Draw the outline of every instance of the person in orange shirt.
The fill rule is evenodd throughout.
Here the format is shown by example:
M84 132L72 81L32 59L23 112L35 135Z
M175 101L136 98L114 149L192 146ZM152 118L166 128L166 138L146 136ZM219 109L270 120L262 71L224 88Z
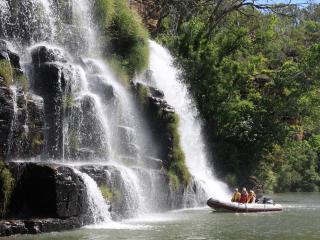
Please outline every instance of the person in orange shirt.
M232 196L231 202L239 202L241 197L241 193L239 192L238 188L235 188L234 191L233 198Z
M250 190L248 196L247 203L255 203L256 199L256 195L253 190Z

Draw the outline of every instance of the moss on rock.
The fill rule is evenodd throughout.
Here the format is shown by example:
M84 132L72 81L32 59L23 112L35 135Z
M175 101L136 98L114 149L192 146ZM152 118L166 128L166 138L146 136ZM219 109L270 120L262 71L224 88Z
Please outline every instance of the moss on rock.
M29 81L25 74L22 74L24 73L15 69L13 72L13 77L15 81L15 83L17 83L20 87L21 85L21 87L24 92L28 92L29 90Z
M122 199L122 193L117 189L113 188L109 188L107 185L103 184L99 186L101 192L103 197L107 200L111 202L120 202Z
M169 165L168 167L169 173L174 174L176 175L182 184L188 184L191 180L191 176L189 172L185 163L185 155L182 149L180 140L180 136L178 132L179 120L179 118L177 114L173 112L174 113L170 113L170 124L169 122L167 131L171 135L172 143L172 144L169 151ZM171 179L169 176L169 180Z
M6 60L0 60L0 75L4 80L5 83L7 87L11 85L13 81L13 71L10 62Z
M157 139L159 144L159 148L161 152L160 158L163 159L163 165L168 173L169 184L173 189L178 190L180 185L187 185L192 179L185 162L185 155L181 146L180 137L178 129L179 125L179 117L161 96L158 90L141 83L136 83L133 87L137 101L141 111L146 115L148 119L152 124L152 133L155 139ZM156 95L160 95L160 97L155 97Z
M126 0L96 0L94 9L96 18L98 21L102 35L101 39L104 50L103 55L107 58L117 61L125 70L129 77L133 77L135 73L144 70L148 63L149 54L148 41L148 32L144 27L138 15L130 9Z
M10 202L14 186L14 180L10 171L1 159L0 161L0 214L1 218L5 217L8 211L8 206Z

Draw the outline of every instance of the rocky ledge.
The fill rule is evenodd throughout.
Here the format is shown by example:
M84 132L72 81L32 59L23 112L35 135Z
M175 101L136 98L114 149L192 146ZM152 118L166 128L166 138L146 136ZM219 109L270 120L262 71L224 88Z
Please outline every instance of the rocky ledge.
M65 219L54 218L38 219L16 220L6 220L0 221L0 237L13 235L20 234L35 234L49 232L54 232L74 229L83 226L87 220L83 217L73 217Z
M0 236L6 236L14 234L31 234L72 229L80 227L91 222L90 214L88 206L86 186L81 178L70 168L66 166L61 166L53 164L19 162L9 162L8 166L13 175L16 184L12 193L12 200L9 206L6 220L0 221Z

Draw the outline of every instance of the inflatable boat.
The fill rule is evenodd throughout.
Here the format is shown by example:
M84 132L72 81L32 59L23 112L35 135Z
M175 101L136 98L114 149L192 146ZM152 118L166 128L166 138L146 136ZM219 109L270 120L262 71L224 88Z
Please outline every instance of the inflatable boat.
M207 201L207 205L213 209L217 211L222 211L243 212L261 212L278 211L282 211L282 207L280 204L270 203L256 203L246 204L234 202L223 201L211 198Z

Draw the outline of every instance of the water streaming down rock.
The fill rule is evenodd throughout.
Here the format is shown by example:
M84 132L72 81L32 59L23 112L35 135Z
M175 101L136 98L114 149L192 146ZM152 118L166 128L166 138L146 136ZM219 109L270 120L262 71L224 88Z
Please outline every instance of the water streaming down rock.
M13 141L14 134L17 117L18 108L17 105L17 90L16 86L11 86L10 89L12 93L13 112L10 128L9 134L8 137L7 146L7 150L6 155L9 155L11 152Z
M199 119L197 110L192 101L192 98L188 92L187 86L179 80L179 72L173 65L173 58L167 50L153 41L150 41L151 54L150 57L150 69L152 70L154 79L153 85L163 91L165 100L173 107L180 118L179 132L181 137L181 142L183 150L185 153L187 166L190 172L198 183L204 189L208 196L218 196L222 198L229 198L229 195L226 190L227 189L226 185L214 178L212 172L208 166L208 164L204 142L201 133L201 123Z
M148 170L142 168L138 171L131 168L143 164L143 160L148 156L154 156L152 150L155 145L147 135L147 131L142 118L135 109L134 100L126 88L119 81L106 64L96 56L99 45L96 37L95 26L92 15L92 1L84 0L59 1L43 0L24 0L17 3L15 14L12 12L8 15L18 14L24 21L20 27L22 32L16 31L6 38L12 39L19 50L31 45L29 53L32 57L31 63L24 65L31 80L31 90L44 98L45 125L45 150L44 161L49 158L64 162L83 162L94 164L110 165L110 160L116 162L113 166L115 170L110 175L111 186L115 186L120 189L123 196L121 203L116 210L123 213L121 217L133 217L140 213L145 213L153 210L150 203L147 208L148 196L152 195L153 205L156 200L154 189L151 195L148 190L141 187L147 181L153 187L157 173L147 174ZM24 61L30 61L28 54L23 54ZM17 26L17 20L11 19L12 26ZM90 185L94 183L83 176ZM114 174L117 170L118 174Z
M7 7L7 1L0 0L0 19L11 23L7 25L1 21L0 31L2 36L13 41L23 57L25 69L31 81L30 89L43 98L45 126L38 126L44 129L46 142L42 161L53 159L60 164L81 165L80 171L74 170L86 183L93 222L109 221L112 215L113 219L129 218L149 212L161 211L184 206L194 206L206 200L201 194L201 188L205 188L208 195L219 193L220 185L211 175L205 163L206 159L200 133L200 126L196 119L195 110L190 105L186 88L177 81L175 69L170 66L172 60L169 54L159 46L152 42L151 69L155 72L156 81L155 85L164 91L166 101L175 108L181 119L180 133L189 169L195 178L195 182L182 191L175 193L170 189L166 172L162 169L162 164L155 142L159 143L149 133L148 125L137 108L129 88L123 85L107 64L99 55L99 45L98 34L92 12L92 1L86 0L27 0L17 1L16 12L11 12ZM114 199L111 203L111 216L108 207L99 190L100 186L107 186L112 193ZM27 128L34 124L24 124ZM199 164L195 163L199 157ZM29 47L29 52L24 50Z
M10 17L10 7L7 1L3 0L1 0L0 3L0 37L6 38L7 36L8 38L8 34L7 30L6 25L9 21Z
M84 182L87 189L89 211L93 220L93 223L97 224L98 223L111 221L111 219L109 211L109 207L103 197L97 184L88 174L81 172L76 169L74 169L74 171L77 175L81 177Z

